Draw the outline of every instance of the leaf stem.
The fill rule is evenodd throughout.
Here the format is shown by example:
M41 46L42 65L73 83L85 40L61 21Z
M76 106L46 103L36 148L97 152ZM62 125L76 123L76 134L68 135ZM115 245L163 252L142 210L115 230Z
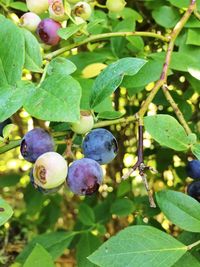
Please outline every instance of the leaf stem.
M173 30L170 36L170 42L169 42L166 54L165 60L160 78L155 84L155 85L151 92L143 104L141 108L138 113L138 117L143 117L146 112L148 108L150 103L151 103L158 91L162 85L167 84L167 73L169 69L170 64L173 50L174 49L175 41L177 37L190 17L196 6L196 0L190 0L190 4L188 8L180 20L176 25Z
M149 32L135 31L137 32L115 32L92 35L84 40L76 43L71 44L65 47L59 49L43 56L45 57L43 58L51 60L53 58L70 50L71 49L75 48L87 43L97 41L103 39L107 39L113 37L118 37L122 36L126 37L131 36L140 36L156 38L161 40L165 42L169 42L169 38L157 33Z
M162 87L163 92L168 102L169 102L173 109L178 119L188 135L192 133L192 132L187 123L181 111L178 106L175 102L170 93L166 84L165 83Z
M197 241L187 246L187 250L190 250L194 247L200 244L200 240Z

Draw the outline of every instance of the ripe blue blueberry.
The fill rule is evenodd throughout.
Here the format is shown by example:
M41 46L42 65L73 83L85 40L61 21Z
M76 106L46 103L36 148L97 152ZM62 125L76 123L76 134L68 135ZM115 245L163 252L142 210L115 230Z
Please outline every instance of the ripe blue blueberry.
M0 123L0 136L3 136L3 128L7 125L12 123L11 119L6 119L6 120Z
M186 165L186 169L188 176L194 179L200 179L200 161L198 160L191 160L193 161L189 161L187 167Z
M37 159L38 157L44 153L51 151L54 151L54 144L53 139L48 132L41 128L36 128L26 133L21 142L20 150L23 157L28 161L34 163Z
M55 152L47 152L43 154L36 160L33 170L34 183L38 186L43 188L44 189L52 189L57 187L63 184L66 178L68 169L67 163L65 159L59 154Z
M86 158L90 158L96 161L100 164L106 164L110 162L114 159L117 154L118 148L117 140L115 138L112 134L112 133L107 130L102 128L98 128L98 129L93 130L87 134L84 140L82 145L83 151L83 153Z
M53 46L58 44L60 40L60 38L57 33L57 31L61 28L61 24L59 22L55 21L54 20L50 18L45 18L47 19L43 19L39 24L36 31L41 40L46 44L51 45Z
M59 191L60 189L63 185L63 184L60 185L54 188L50 189L45 189L40 186L39 186L34 182L33 169L32 169L30 173L30 181L34 188L38 190L40 192L46 195L49 194L53 194Z
M200 202L200 181L196 181L192 182L189 186L188 184L187 190L187 194L195 199Z
M69 168L68 175L67 183L72 192L79 195L90 195L96 192L102 182L103 176L103 172L101 166L95 161L91 159L86 158L82 158L84 159L77 160L72 163Z

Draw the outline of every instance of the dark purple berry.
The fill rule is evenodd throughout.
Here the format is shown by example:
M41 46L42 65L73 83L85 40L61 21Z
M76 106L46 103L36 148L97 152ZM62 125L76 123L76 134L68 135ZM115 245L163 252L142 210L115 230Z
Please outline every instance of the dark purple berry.
M114 159L117 154L118 148L117 140L115 138L112 134L112 133L105 129L101 128L93 130L87 134L84 140L82 145L83 151L83 153L86 158L90 158L96 161L100 164L106 164L110 162Z
M187 194L195 199L200 202L200 181L196 181L192 182L189 186L188 184L187 190Z
M191 160L193 161L189 161L187 167L186 165L186 169L188 176L194 179L200 179L200 161L198 160Z
M42 20L39 24L36 31L41 40L46 44L51 45L53 46L58 44L60 40L60 37L58 36L57 31L61 28L61 24L58 22L57 22L50 18L45 18L47 19Z
M49 133L43 129L41 128L36 128L26 133L21 142L20 150L23 157L28 161L34 163L40 155L41 155L47 152L54 151L54 144L53 139Z
M77 160L72 163L69 168L68 173L68 177L67 182L69 187L73 193L80 195L91 195L97 191L99 187L102 182L103 176L103 172L100 165L95 161L91 159L86 158L82 158L84 159Z

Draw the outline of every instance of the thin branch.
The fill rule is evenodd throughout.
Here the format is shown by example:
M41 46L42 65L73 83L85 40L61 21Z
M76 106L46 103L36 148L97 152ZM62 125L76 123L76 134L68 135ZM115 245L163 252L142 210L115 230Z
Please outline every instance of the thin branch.
M170 93L166 84L165 83L162 87L163 91L164 94L168 102L169 102L173 109L178 119L188 135L192 133L192 132L187 123L181 111L178 106L175 102Z
M141 32L137 31L135 32L116 32L106 33L94 35L91 36L82 41L68 45L68 46L61 48L48 54L44 55L44 58L50 60L55 57L64 53L72 49L80 46L87 43L97 41L103 39L107 39L113 37L118 37L123 36L121 37L135 36L139 36L156 38L161 40L165 42L169 42L169 38L164 36L163 35L151 32Z
M181 19L180 20L176 25L173 30L170 36L170 42L169 42L166 54L165 60L160 78L155 84L155 85L151 92L143 104L141 108L138 113L138 117L143 117L147 110L149 106L149 105L153 100L158 91L162 85L167 83L167 75L169 68L176 38L179 34L190 17L196 6L196 0L191 0L188 8Z
M196 8L194 11L194 16L195 14L196 18L200 20L200 14Z
M130 176L132 172L138 169L148 195L150 206L150 207L155 208L156 208L156 205L154 200L153 195L151 191L147 180L147 176L145 173L146 170L152 170L152 168L144 164L143 151L143 129L144 131L143 121L140 120L139 122L138 131L138 149L137 154L138 158L136 164L124 175L123 175L122 179L126 179Z

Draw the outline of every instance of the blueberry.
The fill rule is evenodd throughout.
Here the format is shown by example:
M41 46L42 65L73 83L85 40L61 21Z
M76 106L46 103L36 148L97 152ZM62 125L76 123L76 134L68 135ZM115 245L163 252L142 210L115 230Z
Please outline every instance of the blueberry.
M25 28L30 31L34 32L37 28L41 20L39 16L36 14L32 12L28 12L24 14L20 19L20 26L24 27Z
M52 138L48 132L41 128L36 128L26 133L21 142L20 150L23 157L28 161L34 163L40 155L41 155L46 152L53 151L54 151L54 143Z
M54 20L50 18L45 18L47 19L43 19L39 24L36 31L41 40L46 44L51 45L56 45L59 43L60 39L60 38L57 33L57 31L61 28L61 24L59 22L55 21Z
M86 158L82 158L84 159L77 160L72 163L69 168L68 175L67 183L72 192L79 195L91 195L97 191L99 187L102 182L103 176L103 172L101 166L95 161L91 159Z
M57 187L63 184L66 178L68 169L67 163L63 157L59 154L55 152L49 152L42 154L36 161L33 170L34 183L38 186L44 189L52 189Z
M76 133L80 134L84 134L88 132L92 129L94 125L94 121L93 116L90 111L86 111L82 110L80 113L80 119L79 121L75 123L71 123L71 127L72 131L74 131Z
M39 1L33 0L26 0L27 8L32 12L37 13L35 14L40 14L44 12L48 9L49 5L49 4L48 0L37 0Z
M62 21L66 19L64 6L62 2L63 1L58 0L54 0L50 3L49 8L49 12L50 18L54 19L56 21Z
M0 136L3 136L3 128L7 125L12 123L11 119L6 119L6 120L0 123Z
M100 164L106 164L110 162L114 159L117 154L118 148L117 140L115 138L112 134L112 133L105 129L101 128L93 130L87 134L84 140L82 145L83 151L83 153L86 158L90 158L96 161Z
M191 160L193 161L189 161L187 167L186 165L186 169L188 176L194 179L200 179L200 161L198 160Z
M91 6L86 2L81 2L83 1L79 2L76 4L75 5L73 8L73 12L75 16L83 18L84 20L88 20L90 17L92 13L92 11Z
M126 1L122 0L114 0L116 1L111 0L107 0L106 2L106 6L109 10L111 12L121 12L124 8L126 4Z
M200 202L200 181L195 181L191 183L187 188L187 194L195 199Z
M49 194L53 194L59 191L60 189L63 185L64 184L62 184L57 187L50 189L45 189L39 186L34 182L33 169L32 169L30 173L30 181L34 188L38 190L40 192L46 195Z

